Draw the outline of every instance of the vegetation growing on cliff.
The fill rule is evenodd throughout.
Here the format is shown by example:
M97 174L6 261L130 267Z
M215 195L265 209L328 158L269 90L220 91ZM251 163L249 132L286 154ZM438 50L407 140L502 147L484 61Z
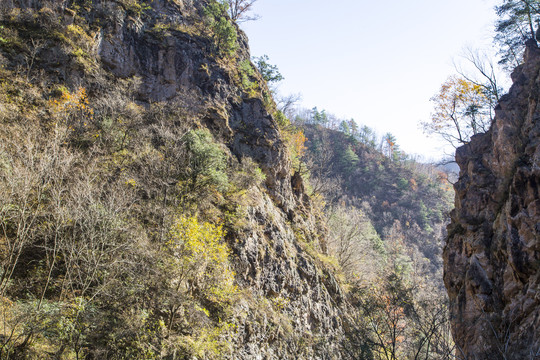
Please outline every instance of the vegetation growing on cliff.
M94 56L100 24L107 17L90 3L74 2L64 12L51 4L40 8L6 7L2 3L0 59L0 117L2 124L0 138L0 307L0 355L3 359L22 358L74 358L149 359L170 356L178 358L221 358L233 350L228 340L237 328L232 321L232 306L239 293L230 259L242 208L249 201L244 195L250 188L260 186L264 178L257 164L249 159L237 160L201 123L207 109L200 96L187 92L169 102L138 101L141 79L135 76L123 78L113 76ZM216 45L218 56L231 56L237 48L236 29L213 2L198 22L209 21L215 35L209 39ZM126 13L139 18L150 17L151 7L143 2L125 2Z
M523 60L524 45L529 39L538 40L538 26L540 18L540 2L536 1L514 0L502 0L495 9L499 18L496 24L496 35L494 39L499 48L499 53L501 56L500 62L508 71L512 71L515 67L521 64Z
M441 89L431 100L435 106L430 121L422 122L422 126L427 134L436 135L455 148L468 143L473 135L487 132L493 123L496 107L504 91L500 79L504 77L503 72L510 73L517 67L523 63L525 50L527 43L537 44L539 39L540 3L536 1L512 0L501 0L494 10L498 17L495 28L494 42L498 57L493 54L489 55L479 50L467 49L463 56L467 66L473 70L465 71L461 66L456 66L457 75L452 75L441 85ZM495 65L498 61L501 70Z
M72 1L64 8L49 3L35 7L0 6L0 334L0 358L51 358L211 359L246 357L263 350L275 357L323 355L354 359L447 358L454 347L448 333L446 302L439 282L441 241L452 191L444 171L408 158L390 132L380 139L371 129L316 109L293 114L288 106L278 110L267 83L282 80L280 72L263 57L250 61L242 33L233 21L240 22L253 1L209 1L171 10L159 2L121 1L100 5L85 1ZM477 86L457 81L445 90L442 100L460 100L459 114L468 118L469 133L477 133L486 95Z

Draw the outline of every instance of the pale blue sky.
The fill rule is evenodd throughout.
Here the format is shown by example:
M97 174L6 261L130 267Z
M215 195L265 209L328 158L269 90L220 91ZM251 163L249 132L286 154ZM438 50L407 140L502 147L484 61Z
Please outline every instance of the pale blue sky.
M285 78L280 87L280 93L302 93L302 106L309 108L315 106L344 118L353 118L359 123L375 128L379 133L392 132L397 138L400 145L406 152L420 154L428 158L438 158L442 152L438 142L427 138L419 128L418 123L429 119L431 108L430 99L449 75L455 73L452 60L461 53L464 46L490 49L495 14L493 10L496 0L389 0L385 1L345 0L258 0L254 6L254 12L262 16L259 20L240 25L249 36L252 55L257 56L268 54L271 63L276 64Z

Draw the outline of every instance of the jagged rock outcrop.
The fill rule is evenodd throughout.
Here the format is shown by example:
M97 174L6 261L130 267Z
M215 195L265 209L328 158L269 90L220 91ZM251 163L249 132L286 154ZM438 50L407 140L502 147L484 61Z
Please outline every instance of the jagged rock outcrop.
M194 92L211 104L204 124L229 147L232 154L238 158L250 157L259 165L266 176L267 193L254 193L255 205L247 210L246 223L235 247L239 281L255 295L272 301L278 298L285 302L282 309L284 320L266 319L261 324L247 300L241 301L240 307L244 309L239 321L238 336L234 341L237 348L235 358L244 359L312 359L333 358L338 353L337 344L341 326L335 301L340 301L341 294L331 275L320 271L300 247L292 227L286 222L300 223L308 219L314 233L318 231L312 214L306 212L303 219L299 214L305 192L295 194L292 187L290 162L275 120L267 111L261 99L244 97L227 72L217 63L209 50L211 46L207 39L177 31L159 41L145 33L145 29L154 25L138 23L129 17L117 3L104 1L101 10L111 15L110 26L105 27L100 36L98 54L105 67L118 77L142 76L141 98L147 101L166 101L175 97L180 92ZM182 3L161 0L150 3L159 18L151 21L189 25L188 14L202 10L203 2ZM246 36L238 29L239 50L238 55L241 60L250 59ZM297 333L294 339L287 338L285 331ZM292 329L279 329L289 323Z
M293 177L288 153L278 126L261 97L247 96L235 80L231 65L211 52L211 39L191 31L192 22L200 20L206 1L156 0L147 3L144 16L136 16L117 0L93 1L84 15L79 13L95 32L86 51L94 63L86 69L74 65L74 56L50 41L40 51L33 68L43 68L44 77L52 84L84 85L88 88L91 99L107 92L107 86L121 79L130 79L137 84L137 104L143 108L157 102L170 103L178 101L203 111L202 116L194 120L202 127L210 129L215 139L223 145L231 163L239 163L248 157L261 168L265 178L264 185L246 190L249 201L243 210L244 218L236 231L235 243L231 244L237 281L244 295L235 307L234 323L236 330L234 338L229 339L234 359L338 359L341 325L339 305L343 295L334 277L320 266L313 255L309 254L299 241L324 248L324 228L310 207L310 201L298 176ZM41 14L47 11L58 11L61 2L21 1L2 3L3 11L33 9ZM237 62L250 59L246 36L237 28L238 38ZM15 68L17 57L6 54L6 66ZM74 20L67 8L63 26ZM100 23L91 23L98 18Z
M470 142L457 150L456 159L460 167L459 181L455 184L456 198L446 246L444 251L445 283L450 299L450 309L453 334L457 347L457 358L476 359L540 359L540 106L540 51L533 40L527 46L524 64L518 67L512 74L513 85L508 94L501 98L491 130L487 133L474 136Z

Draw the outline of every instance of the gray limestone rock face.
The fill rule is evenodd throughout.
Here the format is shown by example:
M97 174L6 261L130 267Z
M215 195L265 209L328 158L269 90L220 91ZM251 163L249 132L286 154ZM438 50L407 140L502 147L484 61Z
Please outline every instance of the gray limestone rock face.
M216 63L216 57L210 52L211 45L208 39L177 30L171 30L164 38L154 34L151 29L157 21L169 24L189 26L188 15L201 10L187 2L179 3L162 0L156 0L151 3L155 16L143 23L130 17L115 1L102 1L98 10L107 13L111 20L103 28L98 49L98 55L105 68L117 77L124 78L141 76L140 96L143 101L167 101L185 92L197 93L204 102L213 104L206 119L206 125L229 146L233 154L239 158L247 156L255 160L261 167L267 178L266 182L269 192L277 205L287 212L293 211L296 206L291 186L291 171L287 153L276 122L266 109L261 98L243 98L242 93L233 82L226 70ZM250 59L246 35L237 28L239 46L238 55L239 59Z

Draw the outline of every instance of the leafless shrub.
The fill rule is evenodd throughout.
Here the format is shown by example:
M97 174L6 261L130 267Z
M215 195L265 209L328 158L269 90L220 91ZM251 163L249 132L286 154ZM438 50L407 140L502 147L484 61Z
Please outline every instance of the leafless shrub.
M25 247L34 241L37 234L39 222L46 208L51 187L59 182L66 176L65 172L72 160L61 147L66 133L61 129L55 129L49 142L42 142L42 134L36 131L23 131L15 126L4 128L0 136L5 140L0 146L0 228L2 232L1 240L0 265L0 296L4 295L17 266L21 255Z
M60 229L61 233L59 247L59 251L62 255L65 278L62 285L63 296L85 296L95 297L111 285L120 270L125 255L130 253L129 248L134 244L130 238L128 215L133 201L133 197L128 185L114 184L104 187L99 182L93 175L96 171L87 168L87 173L75 181L71 190L63 196L65 204L58 209L57 217L65 220Z
M349 279L361 280L369 280L374 278L381 267L381 261L383 249L381 241L367 216L361 210L350 207L339 206L332 209L328 215L328 225L329 229L328 246L329 253L337 259L342 269Z

